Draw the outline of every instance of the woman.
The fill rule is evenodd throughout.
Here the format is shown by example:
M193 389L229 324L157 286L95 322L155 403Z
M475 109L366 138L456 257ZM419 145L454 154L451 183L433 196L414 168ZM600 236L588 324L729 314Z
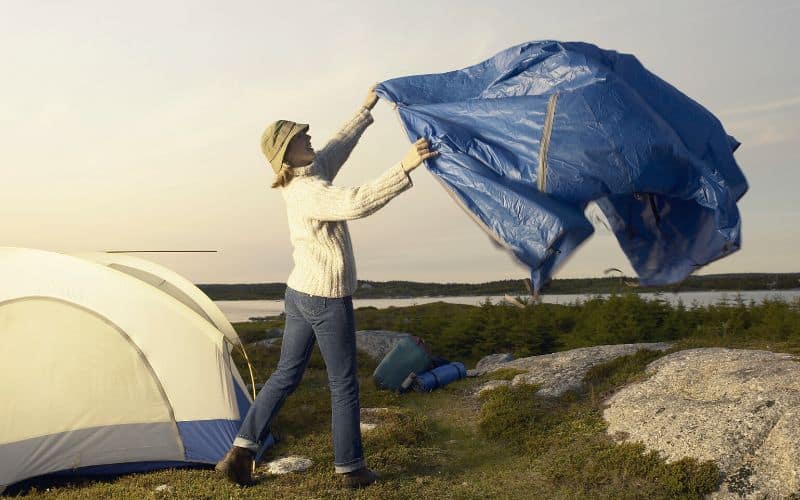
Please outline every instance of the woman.
M262 151L276 173L276 179L272 187L281 189L286 206L295 265L288 278L285 296L285 326L280 359L275 370L261 390L245 418L233 446L215 468L237 484L251 483L254 457L270 430L271 423L287 397L295 390L301 379L314 345L318 340L328 373L331 395L335 471L343 476L343 485L351 487L365 486L375 481L378 475L366 467L361 443L359 389L357 375L355 330L352 295L357 286L356 270L351 241L346 220L361 218L374 213L396 196L413 185L409 175L422 161L439 153L430 151L426 139L420 139L414 143L404 158L374 180L357 187L341 187L330 184L366 128L374 121L370 112L378 99L372 87L362 108L317 155L311 146L308 125L281 120L270 125L261 137Z

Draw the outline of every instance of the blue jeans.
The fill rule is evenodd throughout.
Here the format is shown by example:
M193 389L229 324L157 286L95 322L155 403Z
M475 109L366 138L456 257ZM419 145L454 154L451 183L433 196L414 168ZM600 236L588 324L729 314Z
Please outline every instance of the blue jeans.
M361 439L359 389L357 373L355 326L352 297L333 298L310 295L287 287L285 295L285 325L280 358L277 367L260 391L243 422L234 445L257 451L263 441L269 434L272 421L286 399L299 385L316 341L318 341L328 374L331 397L335 472L340 473L352 472L365 466Z

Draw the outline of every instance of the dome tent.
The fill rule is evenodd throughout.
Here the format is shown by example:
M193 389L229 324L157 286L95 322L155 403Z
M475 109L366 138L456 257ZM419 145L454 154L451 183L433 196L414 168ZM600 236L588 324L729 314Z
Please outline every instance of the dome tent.
M224 333L179 300L140 279L84 259L45 251L15 248L0 248L0 339L4 345L0 362L0 398L7 408L0 415L0 489L26 478L62 471L81 473L116 473L195 464L213 464L227 452L250 403L230 354Z
M122 253L94 252L84 252L72 255L101 264L144 281L158 288L181 302L217 328L233 345L240 345L241 342L235 330L224 314L207 295L190 281L184 277L167 268L148 260Z
M248 356L237 333L225 315L213 301L201 290L190 281L174 271L148 260L122 253L96 252L85 252L72 255L101 264L139 279L170 295L194 311L222 332L231 345L225 347L239 346L243 355L249 364ZM246 389L245 384L237 370L231 370L241 389ZM249 376L251 383L256 386L251 368ZM250 401L242 402L249 407Z

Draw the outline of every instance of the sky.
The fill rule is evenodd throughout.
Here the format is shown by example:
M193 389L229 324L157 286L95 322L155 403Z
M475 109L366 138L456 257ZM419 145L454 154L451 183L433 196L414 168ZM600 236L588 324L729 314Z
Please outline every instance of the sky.
M742 250L701 269L698 274L741 272L798 272L800 201L800 72L796 51L800 43L800 1L535 1L230 1L139 1L135 2L4 0L0 25L0 245L68 252L146 249L218 250L209 254L144 254L199 283L284 282L293 266L285 209L279 191L270 188L274 175L258 149L262 130L277 118L309 123L313 146L318 149L358 110L371 84L400 76L450 71L476 64L511 46L531 40L583 41L636 56L646 67L715 113L742 145L735 155L751 187L739 204L742 218ZM528 270L489 239L422 166L412 173L414 185L371 216L349 222L359 279L470 283L529 277ZM334 183L356 186L375 178L403 157L410 144L392 107L381 100L373 111L374 119ZM601 227L556 274L556 278L601 276L609 266L634 274L611 231Z

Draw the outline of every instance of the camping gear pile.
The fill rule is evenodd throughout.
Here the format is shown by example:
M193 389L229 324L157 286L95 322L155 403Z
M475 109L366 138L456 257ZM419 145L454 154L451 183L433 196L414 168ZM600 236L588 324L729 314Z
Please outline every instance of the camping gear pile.
M384 358L373 373L373 380L378 388L394 391L402 393L411 390L422 392L429 392L462 378L466 377L466 370L463 364L458 362L450 362L443 358L431 355L430 349L419 337L410 336L400 340Z
M187 279L151 262L122 254L83 254L74 256L22 248L0 248L0 339L3 345L0 363L0 398L4 403L0 418L0 491L21 480L47 474L109 474L216 463L230 447L252 400L232 358L232 351L242 345L234 329L214 303ZM264 448L275 442L270 437Z

